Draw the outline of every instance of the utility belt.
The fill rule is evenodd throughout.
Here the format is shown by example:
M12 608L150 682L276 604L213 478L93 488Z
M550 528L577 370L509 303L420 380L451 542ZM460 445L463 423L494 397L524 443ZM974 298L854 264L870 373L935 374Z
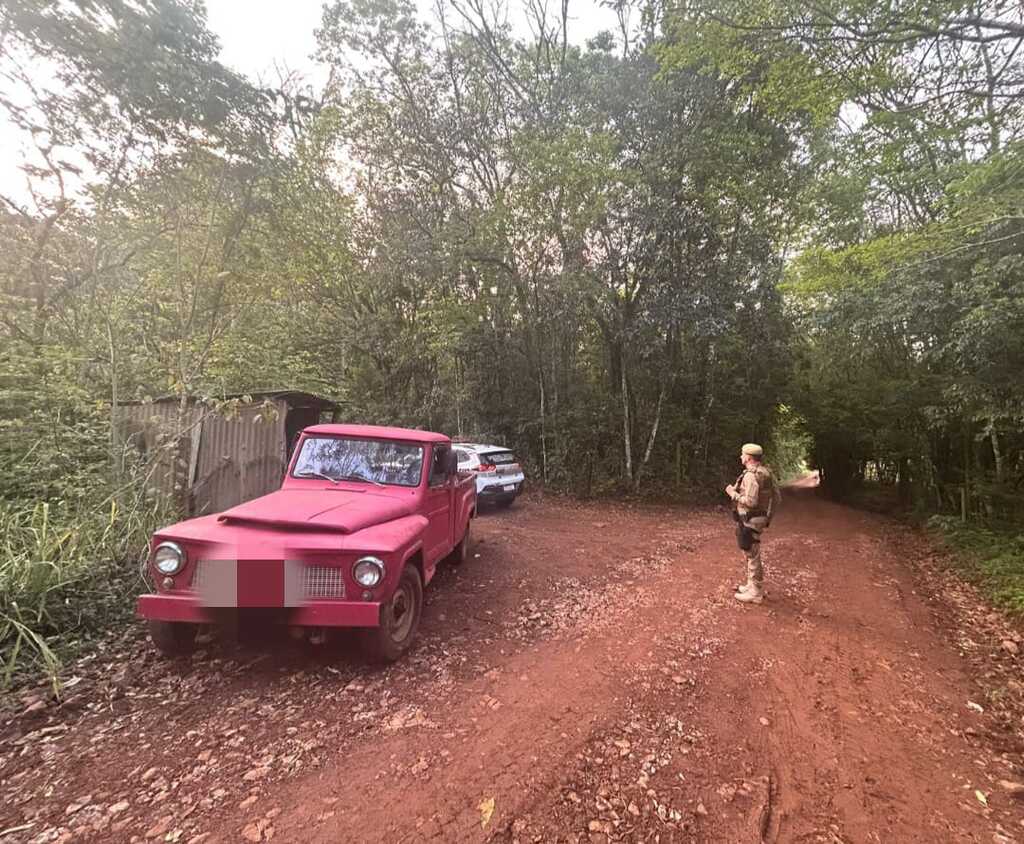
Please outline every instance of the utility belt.
M742 524L746 523L755 518L768 518L768 512L763 509L752 509L741 515L738 510L734 508L732 511L732 515L735 522Z
M766 510L760 509L751 510L741 515L738 510L734 509L733 516L736 523L736 535L739 548L746 552L751 550L760 540L760 534L768 525L770 521Z

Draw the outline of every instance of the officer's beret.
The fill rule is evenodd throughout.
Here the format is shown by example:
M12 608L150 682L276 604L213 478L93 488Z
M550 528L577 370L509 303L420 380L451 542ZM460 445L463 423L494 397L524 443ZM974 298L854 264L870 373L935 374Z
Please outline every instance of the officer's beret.
M748 443L743 445L741 450L743 454L753 456L759 458L763 456L763 450L761 446L753 443Z

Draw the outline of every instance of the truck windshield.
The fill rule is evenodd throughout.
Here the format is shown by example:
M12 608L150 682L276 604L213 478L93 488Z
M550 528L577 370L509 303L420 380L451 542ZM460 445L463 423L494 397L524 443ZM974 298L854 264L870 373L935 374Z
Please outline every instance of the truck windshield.
M292 473L293 477L316 477L334 480L351 480L371 483L407 486L417 486L420 480L423 461L423 446L391 441L380 441L332 437L310 437L304 440Z

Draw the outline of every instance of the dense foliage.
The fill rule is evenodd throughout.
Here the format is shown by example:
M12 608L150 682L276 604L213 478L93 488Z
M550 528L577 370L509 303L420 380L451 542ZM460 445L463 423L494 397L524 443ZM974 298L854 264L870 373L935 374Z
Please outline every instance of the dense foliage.
M1024 464L1024 280L1020 255L1024 149L1021 145L1021 43L1024 32L1020 7L1007 3L806 3L738 1L698 4L689 10L690 51L700 50L718 70L744 84L753 67L777 81L765 95L774 110L795 102L818 114L838 115L835 130L821 153L817 187L806 195L820 216L789 268L790 305L801 329L793 384L801 397L796 404L813 438L812 461L822 468L825 488L841 498L869 479L897 485L901 500L922 510L1019 521L1019 480Z
M148 396L213 397L265 388L305 389L337 399L348 420L405 424L500 440L519 451L537 481L585 495L618 492L698 496L731 479L739 442L770 443L780 470L792 473L809 457L837 496L870 479L893 484L922 509L981 519L1012 518L1024 462L1024 312L1021 275L1020 10L1006 3L803 4L782 0L705 0L670 9L657 3L617 4L622 27L582 45L572 40L570 8L523 4L531 37L517 38L486 3L445 0L430 17L405 0L332 0L316 36L330 82L314 92L292 77L264 89L221 65L200 4L177 0L9 1L0 10L0 108L25 137L24 189L2 196L0 286L0 523L0 648L9 671L27 658L54 661L46 637L86 635L127 610L147 532L175 506L147 490L152 465L139 461L117 436L119 404Z

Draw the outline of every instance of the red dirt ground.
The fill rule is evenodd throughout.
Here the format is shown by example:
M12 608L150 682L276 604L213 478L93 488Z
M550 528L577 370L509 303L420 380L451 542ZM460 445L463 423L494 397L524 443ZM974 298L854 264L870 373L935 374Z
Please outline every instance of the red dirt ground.
M400 664L383 670L364 665L348 641L303 650L274 639L241 645L213 641L192 660L159 660L136 635L79 665L63 706L21 696L0 713L0 841L442 841L1024 842L1024 802L1021 705L1024 693L1012 630L966 588L937 569L915 535L882 518L824 503L810 490L792 490L765 543L769 598L762 606L740 605L731 596L741 568L726 512L530 498L478 518L476 556L459 570L445 569L430 588L418 646Z

